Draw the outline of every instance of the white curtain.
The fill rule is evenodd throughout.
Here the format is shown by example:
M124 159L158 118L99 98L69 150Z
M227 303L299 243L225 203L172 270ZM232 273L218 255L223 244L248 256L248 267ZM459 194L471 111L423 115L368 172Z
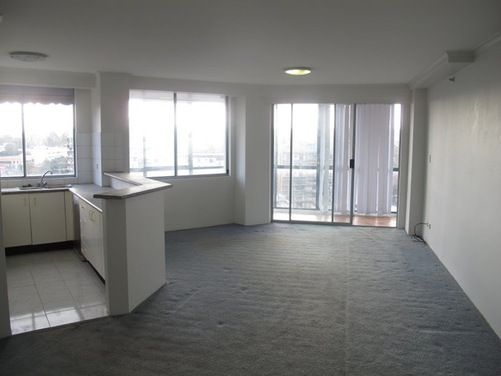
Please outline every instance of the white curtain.
M356 214L384 216L391 215L393 162L393 105L369 104L365 105L357 105L356 112L356 134L355 157L355 190L354 199Z
M349 165L352 153L353 132L352 128L351 109L351 105L336 105L335 112L335 162L334 187L334 213L337 215L350 215L351 182L351 171Z
M332 194L332 177L330 170L333 161L332 150L332 143L333 137L332 133L334 128L334 105L320 104L318 107L318 139L319 145L317 146L318 154L318 185L318 203L319 209L324 215L329 215L331 210Z

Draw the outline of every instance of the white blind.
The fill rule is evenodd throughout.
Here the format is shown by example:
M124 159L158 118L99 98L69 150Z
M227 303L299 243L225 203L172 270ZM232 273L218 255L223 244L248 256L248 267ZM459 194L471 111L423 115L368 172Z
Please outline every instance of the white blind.
M74 104L74 89L60 88L52 88L38 87L22 86L0 85L0 103L5 102L28 103L53 104L63 104L67 105Z

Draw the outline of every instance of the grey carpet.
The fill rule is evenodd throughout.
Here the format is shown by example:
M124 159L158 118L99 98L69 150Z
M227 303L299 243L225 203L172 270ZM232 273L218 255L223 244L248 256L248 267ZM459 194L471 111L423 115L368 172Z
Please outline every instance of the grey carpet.
M102 319L16 336L0 341L0 375L389 375L501 375L501 342L431 251L422 244L414 242L400 230L300 225L274 224L254 227L227 226L176 232L166 234L168 284L131 315Z

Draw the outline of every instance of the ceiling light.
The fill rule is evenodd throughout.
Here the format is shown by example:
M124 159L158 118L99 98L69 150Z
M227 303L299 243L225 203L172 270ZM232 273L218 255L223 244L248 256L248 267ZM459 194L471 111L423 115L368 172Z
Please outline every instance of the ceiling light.
M286 74L296 76L302 76L310 74L312 71L313 70L309 67L289 67L291 68L286 68L284 71Z
M13 59L24 62L35 62L44 60L49 56L46 54L37 52L23 51L14 51L9 53L10 57Z

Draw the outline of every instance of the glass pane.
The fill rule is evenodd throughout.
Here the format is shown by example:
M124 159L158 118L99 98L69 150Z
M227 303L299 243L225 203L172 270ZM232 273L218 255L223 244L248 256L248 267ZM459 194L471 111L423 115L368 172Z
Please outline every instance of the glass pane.
M331 221L332 217L331 209L332 205L332 176L334 113L334 105L307 104L293 104L293 115L292 192L292 220L311 221Z
M391 209L392 213L397 213L398 207L399 178L400 146L401 122L402 121L401 114L401 104L396 104L392 107L394 108L393 113L393 165L392 188L392 204Z
M224 96L219 95L199 94L181 93L177 95L176 112L178 167L178 175L226 174L227 170L226 161L226 100Z
M151 91L134 91L130 92L129 109L129 126L130 172L139 171L144 172L145 176L150 177L172 176L175 174L174 167L174 104L173 93L169 92Z
M74 152L74 122L73 105L57 104L28 103L24 105L24 121L26 144L26 172L28 176L39 176L48 170L52 171L53 175L75 175Z
M24 176L23 167L22 140L22 109L20 103L0 103L0 177L11 177Z
M353 138L352 115L352 105L337 104L335 114L335 170L334 185L335 189L334 196L334 222L345 223L350 223L351 199L351 193L352 171L350 168L350 159L352 158Z
M290 171L290 156L291 104L279 104L274 106L274 154L273 158L274 164L273 168L274 176L273 214L273 219L278 220L289 220L289 209L290 199L289 195Z

